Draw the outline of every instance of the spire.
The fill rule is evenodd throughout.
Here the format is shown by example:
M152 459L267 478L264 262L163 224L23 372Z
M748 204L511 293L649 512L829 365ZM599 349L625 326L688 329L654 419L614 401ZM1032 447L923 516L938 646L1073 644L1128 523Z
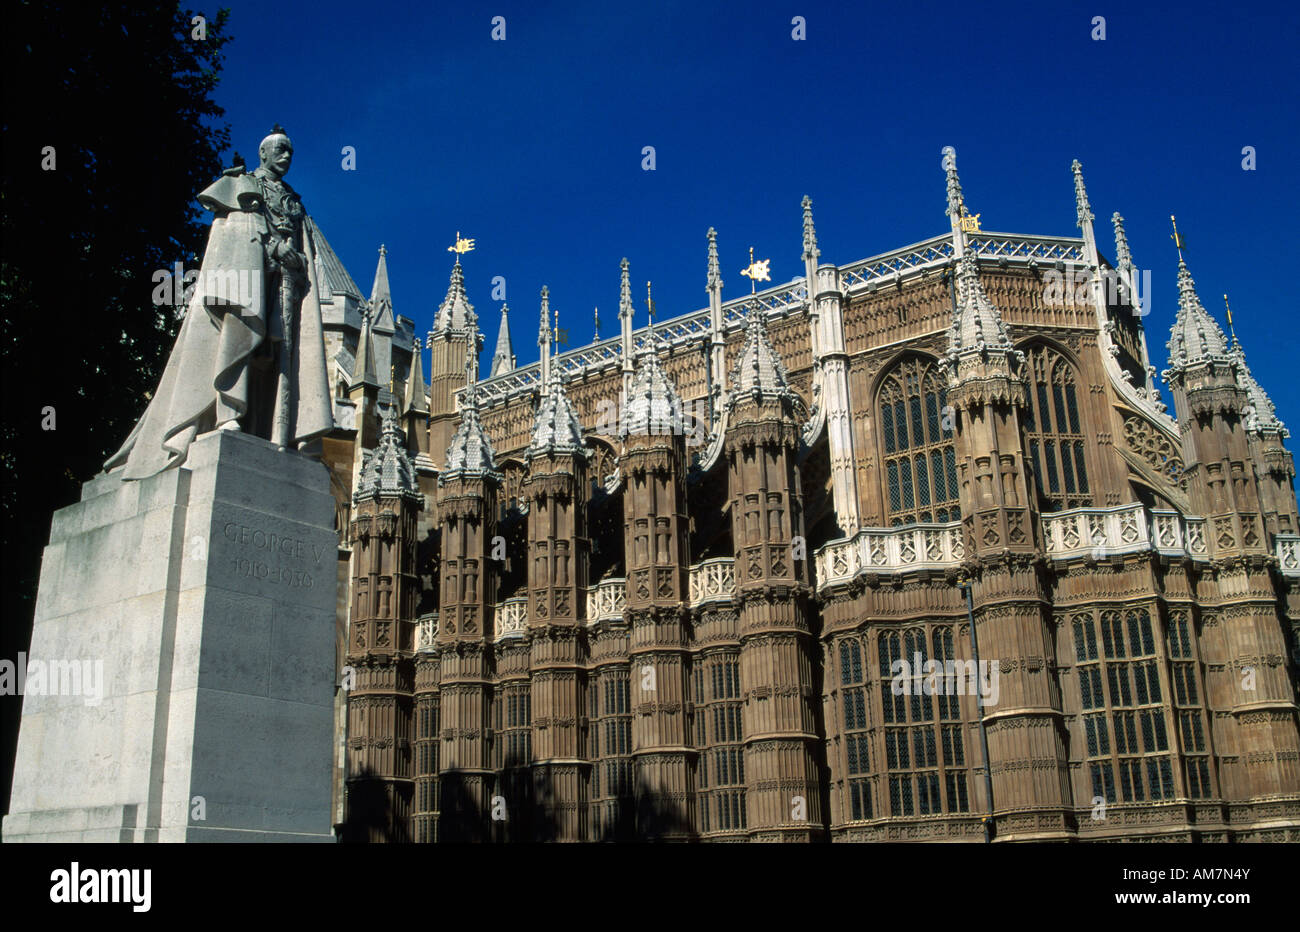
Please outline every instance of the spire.
M964 252L959 261L957 272L957 305L949 335L947 356L951 359L974 352L1000 351L1010 352L1012 348L1005 324L996 308L986 294L979 277L977 260L973 253Z
M634 308L631 296L629 261L625 256L620 262L621 276L619 314L620 318L631 319L634 313Z
M378 380L375 368L375 352L373 341L371 322L371 309L366 305L362 310L362 328L359 336L354 368L351 379L351 386L364 385L379 386Z
M376 449L365 453L354 501L382 495L393 495L415 499L420 497L415 480L412 462L403 444L394 405L388 405L381 409L381 435Z
M1289 437L1289 432L1278 417L1274 403L1249 370L1243 349L1240 344L1235 342L1230 353L1236 363L1237 384L1247 395L1248 406L1245 419L1245 430L1254 433L1274 432L1284 439Z
M450 330L457 331L476 328L477 318L465 292L463 269L457 257L451 273L448 291L435 316L434 331L443 332Z
M419 337L413 339L412 357L405 394L403 414L427 414L429 410L425 394L422 367L422 346Z
M544 392L549 385L550 355L549 287L543 286L540 293L541 299L538 341L542 383Z
M733 405L747 396L794 399L794 395L789 386L785 369L778 353L771 343L767 331L762 310L757 302L751 302L748 311L745 343L732 370L728 383L731 390L729 404Z
M374 316L373 331L391 333L395 331L392 300L386 262L386 248L381 244L379 251L379 258L370 303Z
M947 146L942 149L943 163L947 178L947 207L946 214L950 219L955 238L961 235L961 219L965 214L966 210L962 190L957 172L955 150L952 146Z
M811 198L806 195L802 198L803 218L803 258L815 260L821 256L818 248L813 219Z
M951 220L954 249L957 298L945 359L950 363L973 353L983 355L991 351L1010 353L1012 348L1006 328L1000 314L988 297L979 278L977 261L974 253L967 251L962 220L967 212L956 166L955 149L945 146L943 164L947 181L947 214Z
M1195 283L1181 254L1182 238L1177 241L1180 248L1178 279L1179 307L1167 346L1170 357L1169 367L1171 372L1179 372L1197 363L1205 361L1227 361L1229 348L1227 339L1219 326L1202 305L1195 289Z
M481 422L478 404L478 390L471 353L467 351L466 365L468 385L463 397L460 423L446 451L446 464L439 476L439 487L452 479L491 478L500 481L502 477L495 464L495 454L486 431Z
M490 377L494 377L511 371L515 368L516 360L511 341L508 322L508 305L503 303L496 347L490 370Z
M1081 163L1076 159L1072 161L1071 167L1074 179L1077 221L1077 226L1082 229L1094 220L1088 199L1082 173Z
M720 275L720 268L717 247L717 234L715 228L711 227L707 231L708 241L708 268L706 290L711 291L715 290L720 291L723 285Z
M525 462L530 463L536 457L549 455L568 454L585 457L586 453L583 439L583 430L575 409L564 389L557 366L550 370L548 383L539 405L529 446L525 455Z
M549 307L549 290L548 286L543 286L540 293L541 301L538 341L538 347L549 346L550 342L551 329Z
M623 435L653 434L683 434L681 400L674 386L660 365L652 336L643 347L638 359L636 371L626 410L623 428Z
M1116 258L1116 269L1121 272L1128 272L1133 269L1132 256L1123 224L1125 219L1116 211L1112 217L1115 234Z

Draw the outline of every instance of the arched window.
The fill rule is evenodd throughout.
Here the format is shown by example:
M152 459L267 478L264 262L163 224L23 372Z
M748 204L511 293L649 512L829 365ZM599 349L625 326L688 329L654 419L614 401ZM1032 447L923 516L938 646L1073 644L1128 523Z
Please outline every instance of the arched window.
M963 679L950 625L933 625L883 633L878 636L879 681L884 739L883 769L890 816L932 815L971 811L968 789L968 765L963 736L968 724L963 719L958 696L974 694L979 683Z
M884 378L879 395L880 425L882 436L887 512L891 526L915 523L948 522L960 519L951 412L944 413L947 403L944 381L932 362L914 358L901 362Z
M1027 410L1025 427L1029 453L1039 499L1045 510L1059 510L1093 505L1085 459L1085 429L1073 367L1062 355L1044 346L1027 348L1030 403Z

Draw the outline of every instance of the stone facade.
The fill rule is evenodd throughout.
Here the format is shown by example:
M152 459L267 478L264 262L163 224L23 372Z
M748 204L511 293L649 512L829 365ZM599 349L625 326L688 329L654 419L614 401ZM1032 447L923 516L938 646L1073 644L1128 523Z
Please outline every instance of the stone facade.
M338 366L337 399L357 414L324 445L335 480L352 595L340 601L341 659L356 676L345 730L347 798L337 814L371 840L705 840L709 841L1300 840L1300 756L1295 677L1300 606L1300 530L1287 435L1236 343L1208 315L1180 258L1180 307L1165 375L1175 415L1161 403L1134 287L1137 275L1117 213L1114 264L1100 256L1080 167L1073 166L1079 238L984 233L967 210L953 155L945 155L950 232L904 249L839 267L822 262L809 201L803 202L803 277L724 304L713 229L707 238L707 309L634 330L627 261L623 263L619 336L553 357L544 290L537 364L517 369L506 324L487 381L477 381L480 337L459 261L429 337L431 386L395 345L407 382L387 393L367 368L367 341L395 339L365 321L393 305L357 317L357 350ZM387 494L365 485L365 465L393 454L399 414L407 447ZM920 659L974 672L985 690L975 696L963 677L900 679L895 671ZM379 783L379 810L356 803L359 780Z

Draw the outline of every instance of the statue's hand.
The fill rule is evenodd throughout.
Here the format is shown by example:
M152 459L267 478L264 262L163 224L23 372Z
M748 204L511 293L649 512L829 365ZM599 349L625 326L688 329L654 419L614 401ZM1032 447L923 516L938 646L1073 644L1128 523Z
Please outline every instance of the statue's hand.
M282 240L277 243L275 250L275 256L287 268L300 271L305 268L305 257L291 246L287 240Z

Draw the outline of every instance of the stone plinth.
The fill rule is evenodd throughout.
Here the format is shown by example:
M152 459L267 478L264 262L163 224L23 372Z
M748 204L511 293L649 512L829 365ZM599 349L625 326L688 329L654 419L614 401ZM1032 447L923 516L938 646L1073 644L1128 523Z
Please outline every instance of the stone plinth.
M117 471L86 483L82 501L56 512L44 557L29 662L75 661L86 671L102 660L102 695L69 695L66 675L59 696L26 688L11 801L3 832L5 841L331 841L331 785L337 538L327 470L321 463L240 432L218 431L195 440L185 465L139 481L121 481Z

